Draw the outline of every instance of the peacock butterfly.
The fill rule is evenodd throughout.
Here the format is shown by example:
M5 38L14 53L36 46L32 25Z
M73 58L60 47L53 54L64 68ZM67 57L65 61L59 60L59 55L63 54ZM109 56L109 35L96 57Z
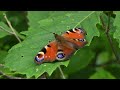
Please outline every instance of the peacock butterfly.
M85 38L86 32L81 28L73 28L75 29L71 29L61 35L59 35L55 33L53 33L55 38L55 40L50 42L50 43L40 50L36 56L35 57L35 62L38 64L42 64L44 62L52 62L57 60L58 61L68 60L72 55L75 51L83 47L83 46L87 44L87 42Z

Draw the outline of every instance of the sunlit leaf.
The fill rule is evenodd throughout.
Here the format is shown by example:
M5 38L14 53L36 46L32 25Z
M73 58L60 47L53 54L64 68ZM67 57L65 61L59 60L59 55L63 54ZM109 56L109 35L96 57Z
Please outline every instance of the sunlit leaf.
M58 12L28 12L29 25L30 25L29 31L24 33L25 35L26 33L27 37L23 42L16 45L11 48L8 53L9 53L5 59L6 63L5 62L5 66L9 68L13 71L16 71L22 74L26 74L28 79L29 78L33 76L34 76L37 78L41 75L46 72L50 75L52 74L52 73L58 66L63 65L67 66L69 62L69 61L60 62L50 63L45 63L40 65L36 65L34 62L34 58L38 51L47 44L49 40L53 40L54 38L53 34L50 32L54 32L59 34L62 32L64 32L71 28L78 27L83 27L86 31L88 35L86 36L87 40L89 43L89 45L91 41L94 36L99 36L99 32L96 27L96 23L100 22L99 21L99 12L85 11L76 11L72 12L59 12L59 15ZM80 55L80 56L77 57L79 58L83 57L79 54L84 53L81 55L85 54L86 51L82 51L82 53L80 50L74 55ZM86 63L82 66L80 67L85 67L89 62L90 61L88 57L86 58L88 62ZM93 55L91 51L89 51L89 56L92 55ZM74 58L70 59L73 60ZM75 59L76 60L77 58L75 58ZM77 56L73 56L75 57ZM12 60L11 58L12 56Z

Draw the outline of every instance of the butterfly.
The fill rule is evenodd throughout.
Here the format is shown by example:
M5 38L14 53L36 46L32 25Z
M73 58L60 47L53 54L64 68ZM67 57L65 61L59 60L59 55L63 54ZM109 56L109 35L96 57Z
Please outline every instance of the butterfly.
M45 62L61 61L65 60L69 60L69 59L75 52L77 50L81 48L87 44L87 42L85 38L86 34L87 35L85 31L86 30L84 30L81 28L75 28L71 29L67 31L61 35L59 35L55 33L52 34L54 34L55 40L52 41L38 52L38 53L35 57L35 59L34 59L37 64L41 64Z

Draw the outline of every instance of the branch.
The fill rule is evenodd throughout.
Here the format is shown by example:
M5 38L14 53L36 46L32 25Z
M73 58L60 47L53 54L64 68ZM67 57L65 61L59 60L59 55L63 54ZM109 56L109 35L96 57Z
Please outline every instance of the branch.
M109 13L108 18L108 25L106 26L103 20L102 16L100 16L100 17L102 24L103 28L105 29L107 38L109 42L113 52L116 58L116 60L119 60L119 58L116 51L115 50L114 45L113 47L113 42L110 36L109 37L110 25L110 17L111 15Z

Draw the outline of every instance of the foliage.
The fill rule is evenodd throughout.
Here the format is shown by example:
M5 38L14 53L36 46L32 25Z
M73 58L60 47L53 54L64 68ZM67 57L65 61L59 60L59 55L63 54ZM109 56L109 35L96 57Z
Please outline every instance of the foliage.
M114 70L116 70L120 69L119 64L120 43L119 20L120 12L118 11L114 12L110 11L105 12L95 11L34 11L18 12L14 11L10 12L10 11L3 12L4 11L0 12L0 28L0 42L0 72L4 73L4 75L2 75L1 73L0 78L6 78L2 77L5 75L10 77L6 77L11 79L11 77L13 78L42 78L45 74L45 78L63 78L65 77L69 79L72 78L78 78L101 79L111 79L120 78L119 73L116 74ZM89 43L84 47L75 52L73 56L69 59L71 60L61 62L45 63L38 65L34 62L34 58L38 51L42 48L47 44L48 44L48 41L51 41L55 39L53 33L52 35L53 32L59 34L63 33L69 29L74 28L77 27L82 27L87 32L86 39ZM5 14L14 29L13 31L4 16ZM18 39L19 37L20 41ZM112 46L111 44L112 41Z

